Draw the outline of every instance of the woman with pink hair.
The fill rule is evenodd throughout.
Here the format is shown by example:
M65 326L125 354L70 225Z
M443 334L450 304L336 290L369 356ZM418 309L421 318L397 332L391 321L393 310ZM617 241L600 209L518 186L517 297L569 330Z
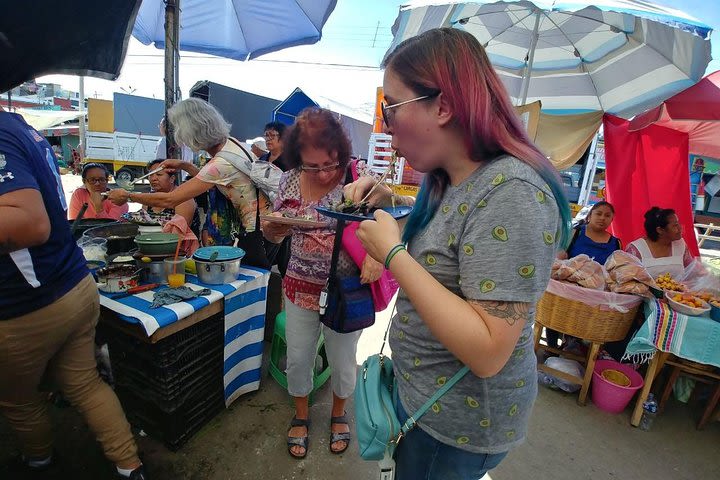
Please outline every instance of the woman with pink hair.
M395 219L378 209L373 220L363 221L357 233L369 255L389 267L401 288L389 336L398 388L396 411L401 425L458 372L467 366L469 371L421 417L396 448L396 479L477 479L499 464L508 452L524 440L537 390L537 379L532 330L534 306L549 282L551 265L559 248L567 244L570 216L557 171L529 139L482 47L472 35L454 28L435 29L401 43L385 60L383 115L386 133L392 135L392 147L415 169L426 174L414 208L402 232ZM346 197L358 201L373 186L373 180L361 179L345 188ZM375 205L390 205L391 193L387 187L376 188L371 200Z

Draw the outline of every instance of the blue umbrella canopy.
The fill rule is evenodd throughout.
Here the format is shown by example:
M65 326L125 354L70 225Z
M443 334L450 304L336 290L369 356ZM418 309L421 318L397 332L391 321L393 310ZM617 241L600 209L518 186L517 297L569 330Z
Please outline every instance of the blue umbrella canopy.
M597 0L593 2L534 0L535 1L415 2L402 8L393 28L394 39L389 51L402 41L435 27L452 27L470 32L482 43L514 102L520 104L541 100L544 111L552 113L576 113L599 110L628 118L635 114L656 106L667 98L699 81L711 59L709 39L711 28L685 13L639 0Z
M315 43L320 40L322 28L337 4L335 0L233 0L180 0L180 18L179 49L240 60L246 60L291 46ZM165 48L165 0L144 0L139 11L132 34L137 39L145 45L153 44L159 48Z

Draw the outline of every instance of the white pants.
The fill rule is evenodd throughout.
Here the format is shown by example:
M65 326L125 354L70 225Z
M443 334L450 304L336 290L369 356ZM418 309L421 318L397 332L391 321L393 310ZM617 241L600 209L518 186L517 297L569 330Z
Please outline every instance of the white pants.
M305 397L311 393L313 386L313 374L315 363L317 343L322 330L324 336L326 352L329 364L332 369L331 382L333 393L338 397L344 399L350 397L354 392L357 370L356 357L357 343L363 330L342 334L334 331L320 322L318 312L301 308L295 305L284 294L284 301L286 316L287 364L286 372L288 383L288 393L294 397Z

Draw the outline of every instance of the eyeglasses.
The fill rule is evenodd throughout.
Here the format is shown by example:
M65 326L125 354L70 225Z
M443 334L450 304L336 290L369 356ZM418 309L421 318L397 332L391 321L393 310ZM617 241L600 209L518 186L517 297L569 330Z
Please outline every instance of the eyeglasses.
M105 178L86 178L85 181L90 184L100 184L107 183L109 179Z
M391 110L400 106L410 103L422 100L433 98L439 95L440 93L439 91L429 95L425 95L408 100L396 103L388 106L385 102L381 102L381 111L384 122L386 126L390 127L393 116Z
M305 172L310 173L331 172L335 170L339 167L339 162L331 165L320 167L310 167L303 165L300 166L300 169Z
M270 139L279 138L279 134L275 133L265 133L264 136L265 139Z

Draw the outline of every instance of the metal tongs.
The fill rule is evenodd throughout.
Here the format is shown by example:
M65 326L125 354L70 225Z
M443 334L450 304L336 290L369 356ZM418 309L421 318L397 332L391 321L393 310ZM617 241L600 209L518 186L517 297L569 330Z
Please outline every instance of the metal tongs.
M148 173L128 183L119 181L118 182L116 178L116 183L122 188L128 190L132 190L134 185L138 182L150 176L163 170L165 167L161 166L160 168L154 169Z

